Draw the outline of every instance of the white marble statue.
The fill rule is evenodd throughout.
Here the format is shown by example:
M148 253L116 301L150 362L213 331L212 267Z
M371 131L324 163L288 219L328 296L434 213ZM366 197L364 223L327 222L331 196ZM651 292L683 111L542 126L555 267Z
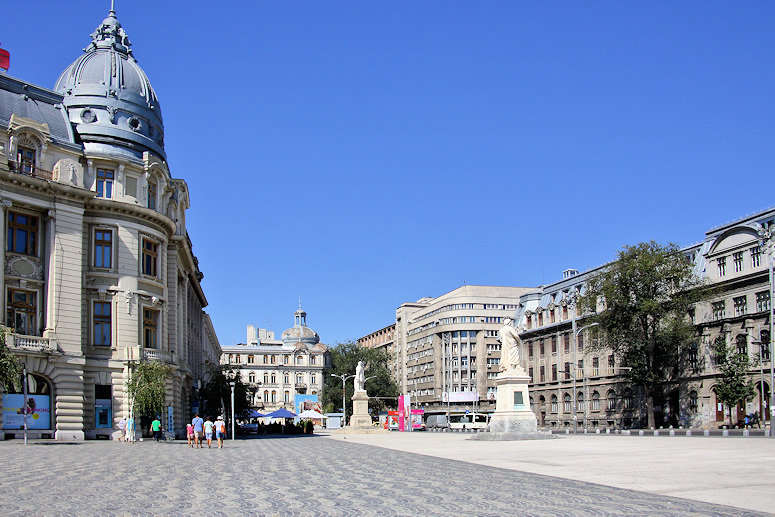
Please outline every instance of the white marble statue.
M359 361L356 368L355 382L355 391L365 391L365 366L363 361Z
M505 318L503 327L499 330L499 334L502 346L501 351L501 358L499 370L502 372L509 372L517 369L521 366L520 363L519 350L521 341L518 335L518 331L512 324L512 318Z

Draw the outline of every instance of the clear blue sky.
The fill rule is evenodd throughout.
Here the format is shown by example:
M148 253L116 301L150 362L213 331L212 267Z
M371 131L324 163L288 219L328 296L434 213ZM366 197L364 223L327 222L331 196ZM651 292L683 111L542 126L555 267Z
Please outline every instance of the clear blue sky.
M775 1L592 2L422 2L116 1L116 12L161 102L171 174L187 181L192 195L187 226L204 275L203 285L221 344L244 342L248 323L280 332L291 326L300 295L310 325L325 344L354 339L392 323L399 304L447 292L463 284L536 286L558 280L565 268L585 270L611 260L621 246L651 239L685 245L701 240L706 230L775 204L772 185L775 159L775 30ZM110 1L14 0L3 3L0 43L11 53L10 75L49 87L90 41L89 35L108 13Z

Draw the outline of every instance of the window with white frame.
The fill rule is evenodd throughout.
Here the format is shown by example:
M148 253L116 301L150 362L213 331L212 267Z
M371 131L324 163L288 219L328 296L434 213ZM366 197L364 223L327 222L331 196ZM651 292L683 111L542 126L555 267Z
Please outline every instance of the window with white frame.
M156 210L157 190L157 184L153 181L148 181L147 202L147 208L154 210Z
M713 320L720 320L725 318L725 301L719 301L711 303L712 309L712 316Z
M741 316L747 313L747 296L741 296L733 298L733 302L734 312L735 316Z
M8 211L7 224L7 234L6 251L33 256L37 256L38 238L38 217L33 216L17 212Z
M717 260L718 277L722 277L726 275L726 257L720 257Z
M607 394L607 409L610 411L615 411L616 409L617 404L617 400L615 392L613 390L609 390Z
M99 228L94 230L94 254L93 261L94 267L107 269L112 268L113 231L109 229L101 229Z
M142 238L142 273L145 275L158 278L158 243L147 238Z
M757 312L762 312L770 310L770 291L764 291L756 293L756 308Z
M735 272L742 272L744 269L744 256L743 252L737 252L733 254L733 263Z
M564 403L564 412L571 412L572 410L571 398L570 394L565 393L563 401Z
M751 262L752 268L760 267L761 263L761 246L757 246L750 249Z
M18 334L34 336L38 334L36 319L37 310L36 305L36 293L10 288L7 291L7 324Z
M596 390L592 395L591 401L592 405L592 411L600 411L600 395Z
M93 301L93 342L95 346L111 346L111 303L104 301Z
M109 199L112 199L113 192L114 172L113 170L97 168L97 197Z
M17 162L19 171L28 174L34 174L35 170L36 150L32 148L19 145L17 148Z
M143 308L143 345L145 348L158 349L159 314L159 310L148 308ZM239 356L237 356L237 361L239 361Z
M552 395L551 398L550 407L550 411L555 413L558 412L558 400L557 395Z

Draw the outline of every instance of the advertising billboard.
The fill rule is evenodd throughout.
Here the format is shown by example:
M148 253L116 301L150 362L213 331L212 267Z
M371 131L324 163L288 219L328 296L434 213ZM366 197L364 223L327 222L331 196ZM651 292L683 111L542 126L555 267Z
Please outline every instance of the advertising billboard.
M28 395L27 420L27 429L51 429L50 406L50 395ZM3 425L5 429L24 429L24 394L3 394Z
M322 413L322 408L317 394L312 395L310 394L298 394L294 396L294 413L299 414L308 410L313 410Z

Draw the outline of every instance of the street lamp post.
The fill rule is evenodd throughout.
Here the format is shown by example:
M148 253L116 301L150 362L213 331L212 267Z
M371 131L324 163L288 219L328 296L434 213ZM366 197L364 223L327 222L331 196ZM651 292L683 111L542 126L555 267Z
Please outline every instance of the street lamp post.
M234 380L229 382L231 391L231 422L232 436L232 440L235 440L235 415L234 406L235 408L234 399L235 387L236 383Z
M330 374L333 376L342 379L342 401L343 422L342 427L346 426L346 414L345 393L345 385L346 381L356 376L353 374L349 375L345 374Z
M574 362L574 368L578 368L577 356L578 344L578 335L586 329L599 325L599 323L595 322L584 326L576 330L577 324L577 319L575 316L572 322L572 330L574 334L573 352ZM576 375L573 375L573 393L572 398L574 429L574 434L577 434L577 422L578 418L577 413L577 395L576 391L577 387L576 382Z
M775 296L775 286L773 283L773 254L775 251L775 242L773 242L773 232L771 224L766 230L762 225L756 223L755 225L760 238L761 244L768 256L770 296L769 297L769 326L770 342L769 346L770 358L769 356L771 374L769 407L768 407L770 423L770 437L775 439L775 426L773 426L773 418L775 406L775 368L773 364L773 336L775 324L773 320L775 317L775 304L773 303Z

